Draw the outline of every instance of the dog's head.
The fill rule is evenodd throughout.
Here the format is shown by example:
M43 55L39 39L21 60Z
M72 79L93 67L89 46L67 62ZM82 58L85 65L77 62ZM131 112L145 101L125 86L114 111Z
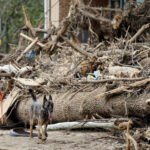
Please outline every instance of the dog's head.
M47 109L48 115L48 119L51 120L52 120L53 106L54 105L52 99L52 98L51 94L47 100L46 95L44 95L43 102L43 107L46 111Z

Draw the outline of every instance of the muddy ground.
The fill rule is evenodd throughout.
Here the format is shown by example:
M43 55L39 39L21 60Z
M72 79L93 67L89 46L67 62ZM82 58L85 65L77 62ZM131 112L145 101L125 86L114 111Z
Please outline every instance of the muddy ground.
M78 131L52 131L48 132L48 137L47 141L43 143L43 142L36 137L32 139L28 137L11 137L9 134L9 130L0 130L0 150L120 150L125 149L125 139L126 138L122 137L113 136L112 133L104 131L90 131L86 130ZM36 133L36 131L33 132Z

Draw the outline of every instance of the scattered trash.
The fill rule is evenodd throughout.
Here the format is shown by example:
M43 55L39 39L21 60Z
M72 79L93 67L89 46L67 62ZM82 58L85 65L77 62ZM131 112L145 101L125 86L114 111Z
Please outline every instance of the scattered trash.
M99 80L101 77L100 70L96 70L98 71L94 71L94 74L96 78L96 80Z
M26 129L23 128L13 128L15 129L11 129L10 132L10 136L17 137L30 137L30 133L24 130ZM37 137L37 134L35 133L33 133L33 137Z
M96 79L93 75L89 74L88 73L87 80L95 80Z
M9 74L14 73L16 74L19 70L19 68L14 65L10 64L8 65L0 66L0 72L4 72Z
M36 54L34 50L30 50L32 51L28 51L30 52L25 55L26 59L30 62L33 62L35 59Z

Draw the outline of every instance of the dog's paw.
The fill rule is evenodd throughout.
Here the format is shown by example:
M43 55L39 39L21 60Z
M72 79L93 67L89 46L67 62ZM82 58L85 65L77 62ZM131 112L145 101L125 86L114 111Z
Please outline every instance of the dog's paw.
M47 131L45 134L46 137L48 137Z
M45 141L47 139L45 135L43 138L42 136L42 141Z

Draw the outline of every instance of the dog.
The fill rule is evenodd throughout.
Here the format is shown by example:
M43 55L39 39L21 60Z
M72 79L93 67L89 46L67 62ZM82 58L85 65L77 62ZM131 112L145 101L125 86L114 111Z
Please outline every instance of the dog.
M36 96L31 88L30 90L29 88L29 93L30 93L32 97L33 103L30 109L30 137L33 138L33 125L35 120L37 121L38 125L37 129L38 131L38 138L41 139L41 133L42 135L42 140L46 140L47 136L48 136L47 131L47 126L49 122L50 121L52 120L53 106L54 106L53 102L52 97L50 94L49 99L46 98L46 94L45 96L44 94L43 103L42 105L41 103L37 101ZM42 125L44 125L44 130L42 129Z

